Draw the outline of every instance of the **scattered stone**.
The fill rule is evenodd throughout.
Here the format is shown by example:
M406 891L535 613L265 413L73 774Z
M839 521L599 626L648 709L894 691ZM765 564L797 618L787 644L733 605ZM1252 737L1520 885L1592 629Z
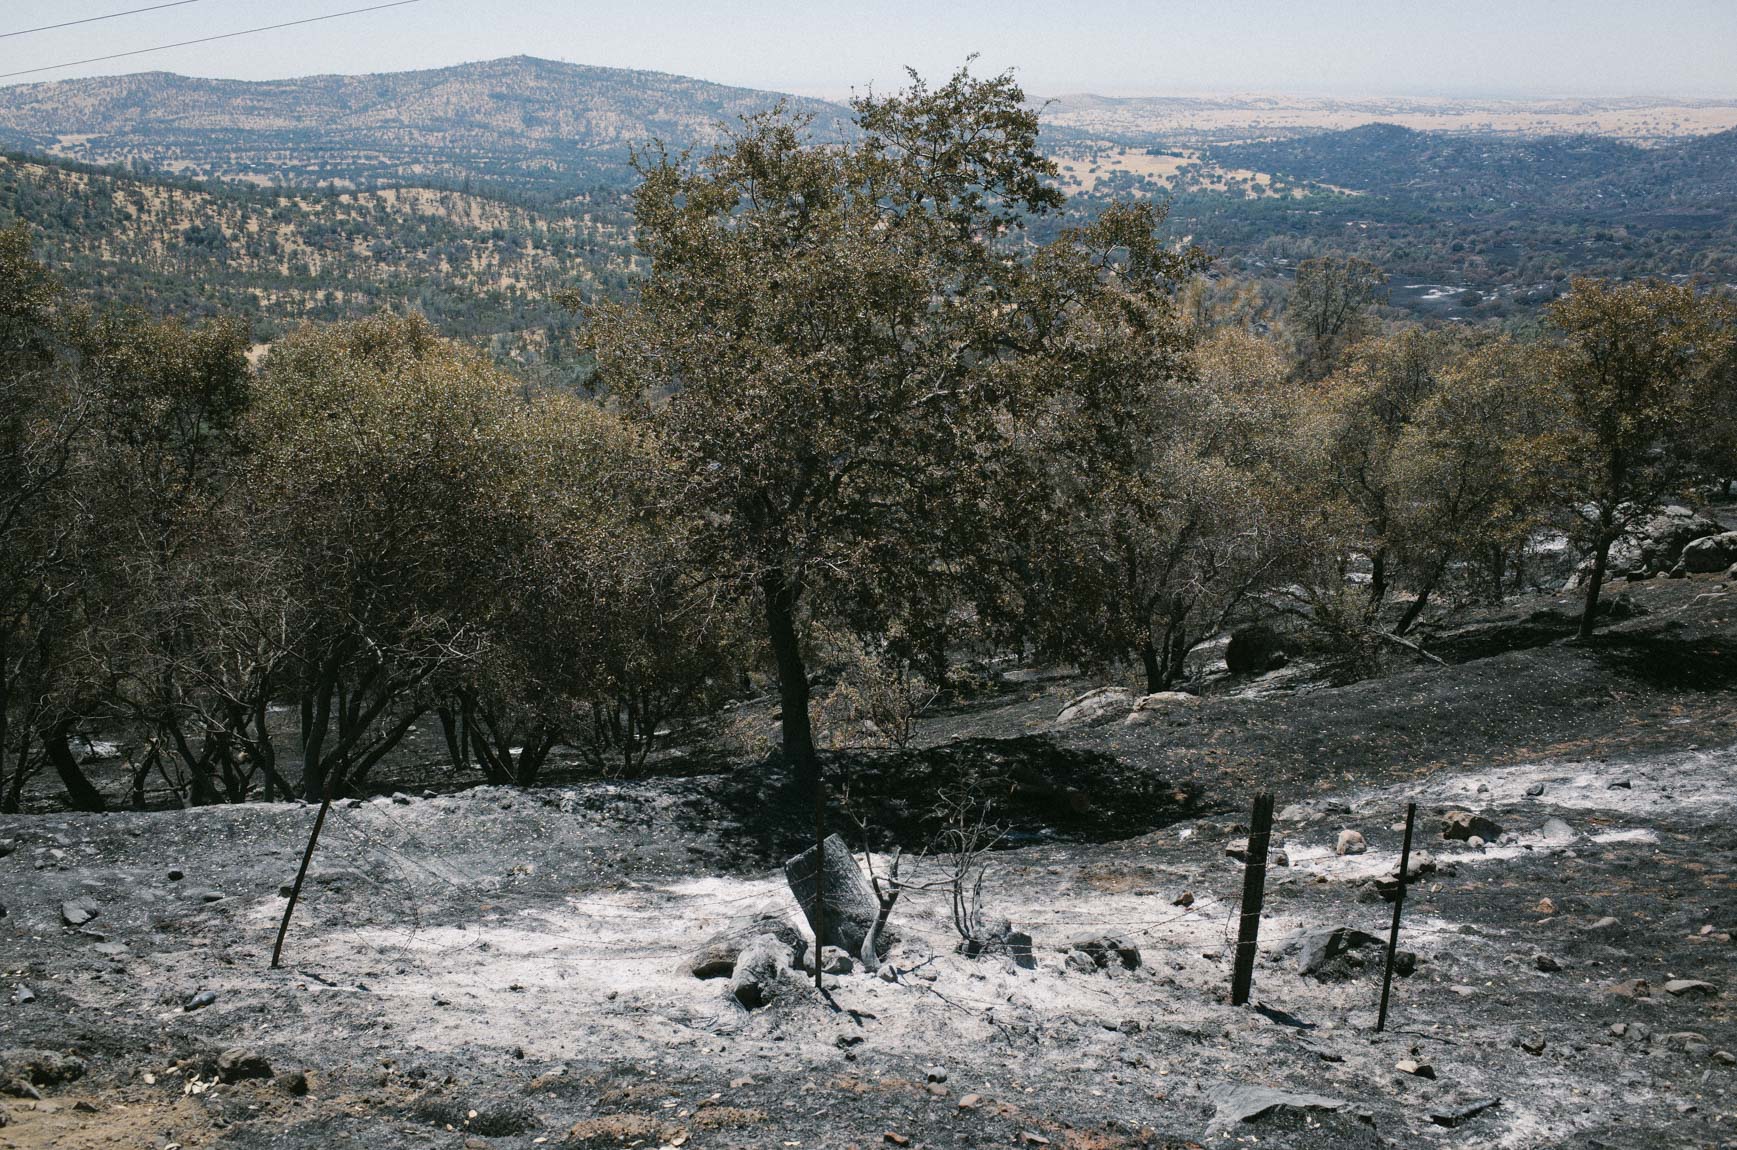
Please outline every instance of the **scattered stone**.
M1607 989L1609 993L1625 997L1640 999L1651 998L1651 989L1647 980L1637 978L1627 980L1614 984Z
M733 973L740 955L749 942L764 935L771 935L785 944L793 958L799 954L806 955L808 948L803 937L796 927L781 915L770 913L761 913L714 935L700 949L683 961L682 968L695 978L706 979L727 977Z
M1535 956L1534 965L1537 970L1548 973L1559 972L1562 968L1560 963L1550 955L1541 953Z
M12 996L12 1000L15 1005L22 1005L27 1004L35 1000L37 996L31 987L20 983L15 989Z
M1717 997L1720 991L1715 985L1701 980L1679 979L1666 982L1663 988L1668 994L1677 997Z
M943 1067L937 1066L930 1066L926 1072L926 1081L932 1083L945 1083L948 1079L948 1073Z
M765 934L754 938L741 951L731 977L730 992L737 1002L749 1010L764 1006L777 998L785 977L791 968L791 955L789 945L775 935Z
M1584 928L1588 931L1593 931L1606 930L1615 927L1619 925L1619 920L1612 916L1604 916L1592 922Z
M1276 867L1290 867L1290 859L1287 851L1283 849L1279 849L1269 853L1268 860L1269 865Z
M1338 834L1335 850L1337 855L1342 856L1366 853L1368 848L1363 835L1358 831L1351 829L1343 829Z
M1451 1110L1431 1113L1430 1118L1435 1125L1451 1128L1456 1127L1499 1104L1501 1099L1492 1097L1471 1102Z
M973 1093L962 1096L959 1100L958 1104L958 1108L962 1110L977 1110L982 1104L982 1100L981 1096Z
M852 957L840 948L829 946L823 949L821 956L821 969L823 974L841 975L852 973L855 968L855 963ZM812 948L808 947L803 950L802 963L804 969L812 971Z
M1413 1076L1432 1080L1438 1077L1432 1065L1427 1062L1421 1062L1414 1059L1406 1059L1398 1062L1395 1067L1397 1072Z
M1620 1022L1611 1025L1608 1032L1613 1036L1619 1038L1625 1036L1628 1030L1628 1024Z
M1633 785L1632 780L1625 778L1612 781L1607 784L1607 790L1622 789L1632 789Z
M884 1135L884 1141L891 1144L901 1146L908 1145L910 1141L909 1137L893 1131L887 1131Z
M99 916L99 910L91 902L79 900L62 902L60 910L62 920L69 927L80 927L90 922Z
M1546 820L1540 829L1539 834L1543 839L1553 842L1566 842L1574 840L1577 836L1573 828L1566 822L1559 818L1553 817Z
M1115 965L1127 970L1137 969L1141 964L1140 950L1132 942L1119 936L1101 935L1087 935L1076 938L1061 948L1068 953L1068 966L1088 971L1111 968ZM1087 967L1080 967L1075 960L1075 955L1083 955L1091 965Z
M299 1070L293 1070L277 1077L276 1081L279 1086L289 1093L296 1096L302 1096L308 1094L310 1087L310 1081L305 1071Z
M1545 784L1542 782L1534 782L1527 787L1525 794L1529 797L1537 797L1543 795L1545 790Z
M214 1004L218 997L215 991L207 990L201 990L192 995L185 1002L182 1009L186 1012L191 1012L199 1010Z
M1199 706L1201 702L1199 697L1185 692L1165 691L1145 695L1136 700L1131 711L1124 720L1125 725L1136 726L1147 725L1155 722L1165 714Z
M223 1051L218 1057L216 1064L216 1074L220 1082L229 1083L250 1079L271 1079L275 1074L267 1059L256 1050L246 1047L233 1047Z
M197 896L200 901L207 904L222 901L227 897L222 892L214 889L208 889L199 892Z
M1404 950L1395 950L1393 958L1393 967L1394 973L1401 977L1409 977L1414 974L1420 959L1415 952Z
M1332 961L1359 948L1380 945L1380 940L1374 935L1348 927L1341 927L1310 932L1299 939L1297 944L1299 952L1297 968L1300 973L1319 975L1326 974Z
M1545 897L1538 902L1536 909L1538 913L1552 916L1557 913L1557 908L1552 899Z
M1711 1056L1714 1061L1722 1065L1737 1065L1737 1056L1728 1051L1722 1050L1717 1050Z
M1311 1094L1293 1093L1256 1085L1235 1084L1217 1092L1212 1126L1216 1128L1230 1127L1241 1122L1252 1122L1273 1114L1342 1110L1348 1104L1342 1100Z
M7 839L0 839L0 858L6 857L15 852L17 844L15 839L5 838Z
M1487 842L1497 839L1502 833L1501 826L1485 816L1463 811L1452 811L1443 816L1443 838L1449 840L1466 841L1475 837Z
M171 882L176 882L181 881L184 877L184 872L179 869L172 869L167 872L166 878Z
M1195 901L1195 897L1192 892L1185 890L1173 900L1171 905L1185 908L1192 906Z
M1531 1038L1520 1041L1520 1047L1524 1052L1534 1055L1541 1055L1547 1047L1547 1041L1542 1038Z

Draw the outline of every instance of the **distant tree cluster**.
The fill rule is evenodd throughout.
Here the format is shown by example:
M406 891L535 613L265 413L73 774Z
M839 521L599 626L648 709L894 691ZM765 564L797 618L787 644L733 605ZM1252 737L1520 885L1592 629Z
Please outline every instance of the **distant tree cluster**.
M506 784L533 785L556 753L614 772L638 772L670 727L775 683L783 755L812 784L823 747L903 742L923 701L961 685L964 662L1005 656L1066 662L1163 690L1181 684L1200 645L1239 625L1288 617L1346 652L1406 640L1431 606L1502 596L1541 531L1567 530L1590 559L1583 632L1591 633L1613 543L1689 483L1737 475L1734 312L1725 297L1671 284L1573 282L1533 339L1484 328L1426 329L1382 318L1383 271L1358 257L1321 256L1300 267L1288 293L1203 280L1204 257L1165 239L1162 204L1115 203L1079 225L1049 226L1065 209L1024 95L1009 77L948 79L855 103L861 131L848 142L816 142L784 108L751 118L706 156L642 155L635 233L649 271L631 300L573 299L595 367L585 393L534 384L408 313L299 327L250 365L250 332L233 318L186 322L80 308L62 295L21 227L0 233L0 807L16 810L28 778L52 769L76 807L105 802L79 766L80 736L125 732L135 802L166 788L187 804L353 792L420 722L438 726L453 771Z

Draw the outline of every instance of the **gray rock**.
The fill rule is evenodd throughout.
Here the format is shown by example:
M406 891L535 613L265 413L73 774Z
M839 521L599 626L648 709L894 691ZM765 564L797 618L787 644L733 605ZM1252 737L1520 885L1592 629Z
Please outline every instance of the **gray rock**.
M1368 848L1364 837L1359 831L1352 829L1344 829L1339 832L1335 848L1336 854L1341 856L1366 853Z
M1578 836L1571 826L1562 819L1554 817L1546 820L1540 829L1539 835L1548 842L1567 842L1573 840Z
M730 993L744 1008L753 1009L768 1005L778 998L786 976L791 970L789 946L775 935L759 935L749 942L741 952L731 977Z
M792 958L806 952L807 944L798 929L784 917L775 913L763 912L727 928L715 935L682 962L681 968L696 978L705 979L728 977L735 969L739 956L748 943L761 935L772 935L785 943Z
M1737 562L1737 531L1728 531L1700 538L1688 544L1682 549L1681 564L1689 573L1711 573L1725 570Z
M1287 1092L1267 1087L1236 1083L1215 1093L1215 1111L1212 1126L1217 1129L1232 1127L1239 1123L1256 1121L1264 1117L1279 1113L1329 1112L1345 1109L1346 1101L1319 1095Z
M87 901L75 900L62 903L60 910L62 920L68 927L80 927L90 922L99 916L99 911L95 905Z
M1443 838L1449 840L1466 841L1475 836L1486 842L1493 841L1499 838L1503 830L1501 826L1485 816L1463 811L1451 811L1443 816Z
M1085 935L1072 940L1063 949L1069 952L1069 964L1074 965L1072 956L1080 954L1086 955L1093 969L1108 969L1116 965L1127 970L1137 969L1142 964L1140 950L1130 941L1119 936L1101 935Z
M1562 968L1560 963L1550 955L1540 953L1534 957L1534 966L1538 971L1548 973L1559 972Z
M1380 940L1374 935L1348 927L1340 927L1309 932L1297 941L1298 956L1297 969L1302 974L1323 974L1334 960L1356 949L1380 945Z
M216 1073L219 1080L226 1084L247 1079L271 1079L275 1074L268 1061L256 1050L246 1047L234 1047L225 1050L219 1055L216 1064Z
M1436 1111L1430 1114L1431 1121L1436 1125L1449 1128L1456 1127L1486 1111L1500 1104L1500 1099L1492 1097L1473 1101L1454 1108Z
M215 1003L218 997L215 991L207 990L201 990L189 997L183 1005L183 1010L187 1012L197 1011Z
M15 989L12 996L12 1000L15 1005L23 1005L34 1001L37 997L32 988L27 985L19 984Z
M1133 692L1124 687L1104 687L1086 693L1068 702L1058 713L1052 725L1056 728L1084 726L1102 722L1115 716L1130 714L1134 704Z
M1705 981L1688 979L1678 979L1665 982L1662 988L1669 994L1676 997L1691 997L1704 998L1717 997L1720 992L1715 985Z
M1541 782L1534 782L1527 787L1525 794L1530 797L1537 797L1542 795L1545 790L1545 784Z

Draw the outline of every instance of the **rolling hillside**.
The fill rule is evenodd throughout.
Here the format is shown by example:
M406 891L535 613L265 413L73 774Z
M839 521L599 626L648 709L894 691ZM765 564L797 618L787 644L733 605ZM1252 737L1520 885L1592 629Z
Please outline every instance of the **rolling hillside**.
M297 321L361 315L387 305L420 308L450 334L493 344L497 353L541 357L569 319L548 297L559 287L599 293L619 290L633 273L629 221L618 196L573 200L558 210L537 210L450 190L390 188L369 192L276 191L218 184L205 186L128 177L65 163L0 157L0 227L20 219L29 224L41 254L72 289L92 300L176 314L241 313L254 317L256 335L265 340Z
M630 148L657 137L679 148L713 139L718 125L786 98L794 108L815 116L817 132L831 132L849 112L837 105L660 73L573 65L524 56L434 70L355 76L328 75L264 82L209 80L160 72L0 87L0 147L105 165L136 165L181 176L295 185L364 188L394 184L432 185L556 200L601 185L620 188L631 180Z

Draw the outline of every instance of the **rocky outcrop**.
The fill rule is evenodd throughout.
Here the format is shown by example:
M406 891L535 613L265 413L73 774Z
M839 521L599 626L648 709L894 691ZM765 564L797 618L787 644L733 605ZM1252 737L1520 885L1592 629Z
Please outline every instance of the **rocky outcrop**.
M1116 716L1128 714L1134 705L1134 694L1127 688L1111 686L1097 689L1075 698L1062 708L1052 723L1056 729L1089 725L1106 721Z
M1737 531L1729 531L1718 534L1702 537L1689 544L1683 549L1681 557L1684 568L1690 573L1711 573L1721 571L1737 563Z

